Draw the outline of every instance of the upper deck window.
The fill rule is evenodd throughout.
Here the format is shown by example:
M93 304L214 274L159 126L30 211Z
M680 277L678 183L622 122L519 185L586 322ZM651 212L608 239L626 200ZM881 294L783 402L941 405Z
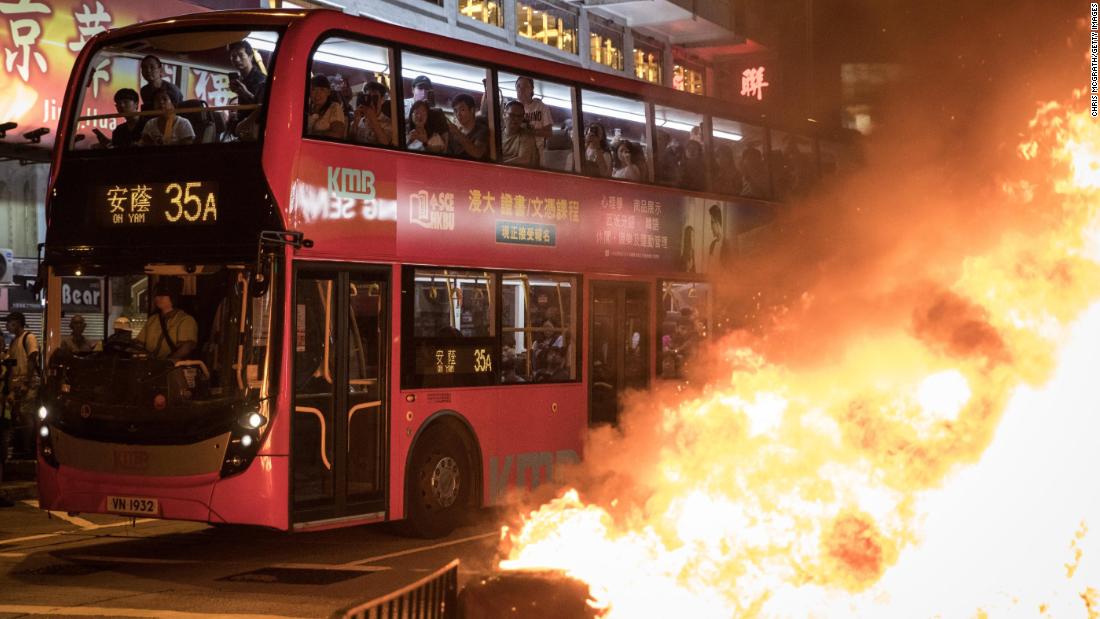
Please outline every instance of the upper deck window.
M267 83L278 35L271 31L211 30L181 32L128 40L100 48L90 61L70 149L77 150L98 150L256 140L261 133Z

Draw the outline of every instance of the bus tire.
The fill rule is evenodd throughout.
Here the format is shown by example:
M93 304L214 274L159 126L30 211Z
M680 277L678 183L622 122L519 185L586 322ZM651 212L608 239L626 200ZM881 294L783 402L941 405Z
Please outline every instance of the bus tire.
M415 445L410 462L407 490L407 505L406 520L407 528L412 535L425 538L436 538L448 535L463 519L469 505L474 482L473 468L464 442L454 429L444 424L435 424L424 432Z

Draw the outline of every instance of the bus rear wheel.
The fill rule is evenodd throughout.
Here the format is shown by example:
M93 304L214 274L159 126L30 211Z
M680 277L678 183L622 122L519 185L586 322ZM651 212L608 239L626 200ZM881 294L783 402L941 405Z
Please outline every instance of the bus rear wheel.
M411 460L407 507L407 525L412 534L420 537L435 538L447 535L459 524L470 503L470 495L473 482L473 472L464 443L451 429L440 424L426 430L415 446Z

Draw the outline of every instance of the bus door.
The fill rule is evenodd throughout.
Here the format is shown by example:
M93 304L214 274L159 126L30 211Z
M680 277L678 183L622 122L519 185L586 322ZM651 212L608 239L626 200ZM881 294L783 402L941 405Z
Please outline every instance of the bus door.
M295 523L384 513L387 452L387 345L390 326L388 307L390 270L336 269L326 265L299 265L296 273L294 327L294 411L292 429L292 498Z
M590 424L610 423L617 424L621 407L620 396L625 390L646 388L650 373L650 330L648 326L650 290L648 284L631 282L614 283L606 282L593 282L591 292L591 317L589 367L590 401Z

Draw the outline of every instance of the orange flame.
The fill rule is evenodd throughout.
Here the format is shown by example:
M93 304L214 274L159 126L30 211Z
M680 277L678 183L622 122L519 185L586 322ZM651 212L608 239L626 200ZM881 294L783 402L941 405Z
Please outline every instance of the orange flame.
M729 380L713 381L697 393L660 387L632 406L620 432L604 430L591 436L588 457L596 469L582 491L570 490L525 517L521 527L503 530L509 549L501 569L558 569L590 584L593 607L609 618L664 616L719 617L1100 617L1100 543L1092 531L1100 518L1100 495L1094 478L1100 470L1100 407L1095 389L1100 363L1100 124L1089 117L1079 92L1071 105L1042 105L1031 124L1033 138L1017 150L1041 180L1005 183L1003 198L1039 209L1043 230L1005 234L988 253L964 258L956 278L923 296L908 327L849 338L827 368L785 367L729 340L719 354ZM632 443L661 446L640 458Z

